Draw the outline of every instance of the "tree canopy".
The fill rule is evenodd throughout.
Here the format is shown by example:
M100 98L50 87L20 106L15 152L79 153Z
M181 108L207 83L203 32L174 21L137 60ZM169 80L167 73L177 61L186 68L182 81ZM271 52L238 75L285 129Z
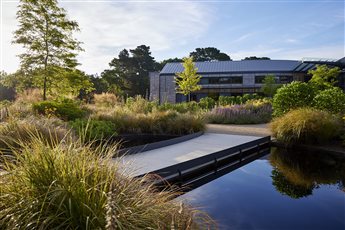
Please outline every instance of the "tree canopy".
M208 47L204 48L196 48L195 51L191 52L189 56L193 58L194 61L224 61L231 60L230 56L229 56L225 53L220 52L220 50L216 48L212 47Z
M189 97L189 102L190 100L190 93L201 89L201 86L197 84L200 80L201 76L197 74L197 68L196 68L192 57L188 57L190 58L185 58L183 59L183 63L184 71L176 74L175 80L177 84L178 85L177 90L178 93L182 93L184 95L188 95Z
M321 90L327 89L328 88L332 88L337 82L337 78L339 75L341 71L338 67L332 68L326 66L328 65L320 65L314 70L309 70L308 73L312 75L310 82L312 84L317 88Z
M87 80L86 78L82 79L83 75L75 76L81 73L75 69L78 64L76 58L77 52L82 50L80 46L80 42L73 38L72 33L79 30L77 22L68 19L66 11L62 8L58 6L57 0L21 0L17 14L17 19L19 23L19 27L14 33L13 43L21 44L24 48L25 52L19 55L21 63L21 71L29 76L33 76L33 84L37 87L43 88L43 98L45 101L47 92L51 92L55 89L65 89L67 85L75 91L78 86L73 84L77 81L85 83ZM85 84L81 87L85 88Z
M268 57L263 57L249 56L251 57L246 57L243 59L241 60L270 60L270 58Z
M117 94L126 94L129 96L133 96L137 95L148 96L149 86L149 72L153 71L157 71L159 69L159 65L154 59L151 55L150 48L149 46L141 45L133 49L128 50L124 49L120 52L117 58L115 58L109 63L110 69L107 69L102 72L101 77L107 81L109 85L109 90Z

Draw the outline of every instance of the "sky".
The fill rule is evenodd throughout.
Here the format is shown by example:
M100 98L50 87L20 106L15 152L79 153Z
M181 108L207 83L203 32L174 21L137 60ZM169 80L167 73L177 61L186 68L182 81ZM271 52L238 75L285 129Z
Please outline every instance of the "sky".
M89 74L99 74L105 69L109 68L108 64L123 48L132 49L142 44L150 46L152 55L157 62L169 58L188 56L190 52L199 47L215 47L226 53L234 60L240 60L248 56L265 56L275 59L300 60L304 57L331 58L338 59L345 56L345 4L343 0L331 0L327 1L313 0L258 0L180 1L157 1L153 0L149 1L87 0L60 0L59 5L67 10L69 19L76 20L79 24L81 31L73 34L79 41L83 42L82 47L86 50L78 55L79 68ZM1 10L0 70L11 73L17 70L20 62L17 55L25 51L19 45L11 44L13 33L18 26L16 15L17 7L20 1L12 0L1 0Z

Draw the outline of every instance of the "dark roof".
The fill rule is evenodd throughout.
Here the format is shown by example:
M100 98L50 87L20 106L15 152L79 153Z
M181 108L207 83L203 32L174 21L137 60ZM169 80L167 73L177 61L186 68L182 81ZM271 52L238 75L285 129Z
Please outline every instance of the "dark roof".
M225 61L203 62L197 62L195 63L198 70L197 72L201 74L204 73L220 73L243 72L289 72L294 71L297 67L301 65L301 61L289 60L243 60L241 61ZM181 63L167 63L159 74L174 74L178 72L183 72L183 67Z

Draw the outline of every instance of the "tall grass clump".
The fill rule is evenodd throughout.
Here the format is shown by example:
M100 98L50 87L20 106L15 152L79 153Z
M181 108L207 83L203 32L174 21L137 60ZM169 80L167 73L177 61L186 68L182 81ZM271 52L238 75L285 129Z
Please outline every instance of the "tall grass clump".
M67 138L71 139L76 138L69 131L67 125L60 120L55 118L43 118L38 119L32 116L21 120L12 120L9 122L0 123L0 156L2 151L8 153L15 149L20 148L22 143L29 143L33 138L40 137L46 144L53 145Z
M94 94L94 102L96 106L99 106L112 107L122 103L122 99L114 94L110 93L104 93L100 94Z
M209 114L208 112L207 118L210 123L225 124L253 124L266 123L271 120L272 112L272 105L268 102L259 102L255 100L247 103L243 105L234 105L230 106L218 107L214 108Z
M277 138L278 141L288 144L297 143L324 143L329 141L338 135L340 131L342 123L340 118L329 113L330 112L322 111L312 108L299 108L291 111L281 117L274 119L271 124L271 128L273 136Z
M119 165L110 160L115 148L98 147L96 150L75 142L68 144L62 142L53 147L46 144L38 138L22 145L21 150L15 152L16 161L4 159L4 173L0 173L0 229L132 229L184 229L207 228L206 215L198 213L191 208L172 200L176 193L169 191L157 191L146 178L138 179L131 177L119 170Z

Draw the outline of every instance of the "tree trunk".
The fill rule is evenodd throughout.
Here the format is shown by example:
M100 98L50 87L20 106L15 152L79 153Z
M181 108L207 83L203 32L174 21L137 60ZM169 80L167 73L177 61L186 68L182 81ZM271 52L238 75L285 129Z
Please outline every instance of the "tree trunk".
M46 91L47 87L47 79L46 72L44 78L43 93L43 100L45 101L47 99L46 97L46 93L47 89Z
M190 102L191 100L191 93L189 93L188 96L188 101L186 102Z

